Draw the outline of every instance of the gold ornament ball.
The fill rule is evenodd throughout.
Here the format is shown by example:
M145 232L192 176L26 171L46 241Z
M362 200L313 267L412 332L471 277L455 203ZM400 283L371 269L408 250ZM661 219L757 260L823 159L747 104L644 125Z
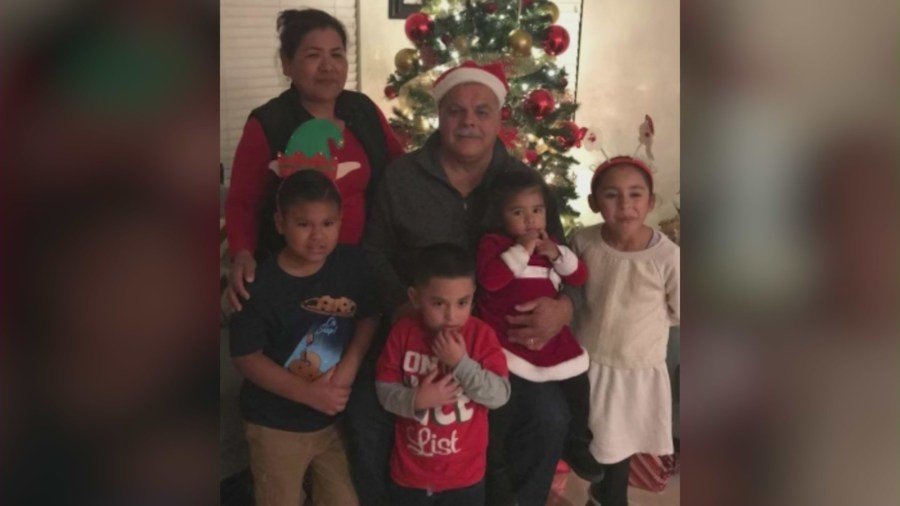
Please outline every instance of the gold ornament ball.
M397 52L394 60L396 69L401 73L408 73L414 70L418 59L417 53L415 49L405 48Z
M546 15L549 15L552 19L552 23L556 23L559 17L560 13L558 6L554 3L550 2L540 8L541 12Z
M532 45L533 43L532 36L527 32L520 29L516 29L510 33L508 40L508 44L513 53L522 56L527 56L531 54Z
M460 35L453 38L451 42L452 47L461 53L467 51L469 47L469 42L468 38L462 35Z
M431 126L428 117L424 115L420 115L415 121L415 125L416 129L420 132L424 132L428 131Z

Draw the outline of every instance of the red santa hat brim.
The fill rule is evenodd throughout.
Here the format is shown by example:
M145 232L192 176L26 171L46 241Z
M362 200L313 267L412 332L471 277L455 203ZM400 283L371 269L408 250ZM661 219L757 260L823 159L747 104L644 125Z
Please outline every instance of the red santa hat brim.
M508 90L508 85L500 65L494 64L479 66L470 60L444 73L435 81L432 93L436 102L440 102L444 95L457 85L467 83L479 83L488 87L497 97L500 104L504 103Z

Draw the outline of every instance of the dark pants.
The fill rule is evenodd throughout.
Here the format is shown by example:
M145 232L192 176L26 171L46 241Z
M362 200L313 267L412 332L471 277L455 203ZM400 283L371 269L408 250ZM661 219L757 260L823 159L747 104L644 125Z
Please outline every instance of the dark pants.
M395 483L391 483L391 488L393 504L397 506L483 506L485 502L485 493L484 480L474 485L464 488L448 490L436 493L429 493L427 490L401 487Z
M629 473L630 469L630 457L614 464L604 465L604 476L601 482L591 484L589 491L590 498L594 503L598 503L603 506L628 506L628 501L627 494Z
M362 506L385 506L390 504L389 493L389 460L394 438L394 416L383 409L377 398L375 387L375 366L384 341L379 346L374 345L361 365L353 385L351 395L343 418L347 440L347 448L351 477Z
M582 446L588 446L593 438L588 426L590 405L590 388L589 379L586 372L559 382L558 383L569 408L571 415L568 431L567 444Z
M517 502L521 506L543 506L546 502L567 432L570 416L566 401L557 382L533 383L510 373L511 397L506 405L490 412L490 435L488 453L487 504L503 506Z

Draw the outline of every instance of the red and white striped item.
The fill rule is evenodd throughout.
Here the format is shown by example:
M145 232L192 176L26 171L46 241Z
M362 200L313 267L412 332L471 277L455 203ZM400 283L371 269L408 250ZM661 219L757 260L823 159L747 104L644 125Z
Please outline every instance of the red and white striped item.
M660 492L665 489L669 477L677 471L678 463L677 459L675 455L658 456L646 454L636 454L631 457L628 485L655 492Z

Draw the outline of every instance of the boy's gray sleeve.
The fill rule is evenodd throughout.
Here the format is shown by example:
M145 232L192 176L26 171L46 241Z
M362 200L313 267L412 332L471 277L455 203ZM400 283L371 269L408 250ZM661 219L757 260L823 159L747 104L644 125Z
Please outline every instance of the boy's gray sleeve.
M462 388L465 395L475 402L483 405L490 409L495 409L504 405L509 399L511 390L509 380L493 372L484 369L476 362L465 354L453 371L454 376Z
M422 421L428 410L419 410L418 415L414 408L415 396L416 390L398 383L376 382L376 392L379 400L384 409L396 415Z

